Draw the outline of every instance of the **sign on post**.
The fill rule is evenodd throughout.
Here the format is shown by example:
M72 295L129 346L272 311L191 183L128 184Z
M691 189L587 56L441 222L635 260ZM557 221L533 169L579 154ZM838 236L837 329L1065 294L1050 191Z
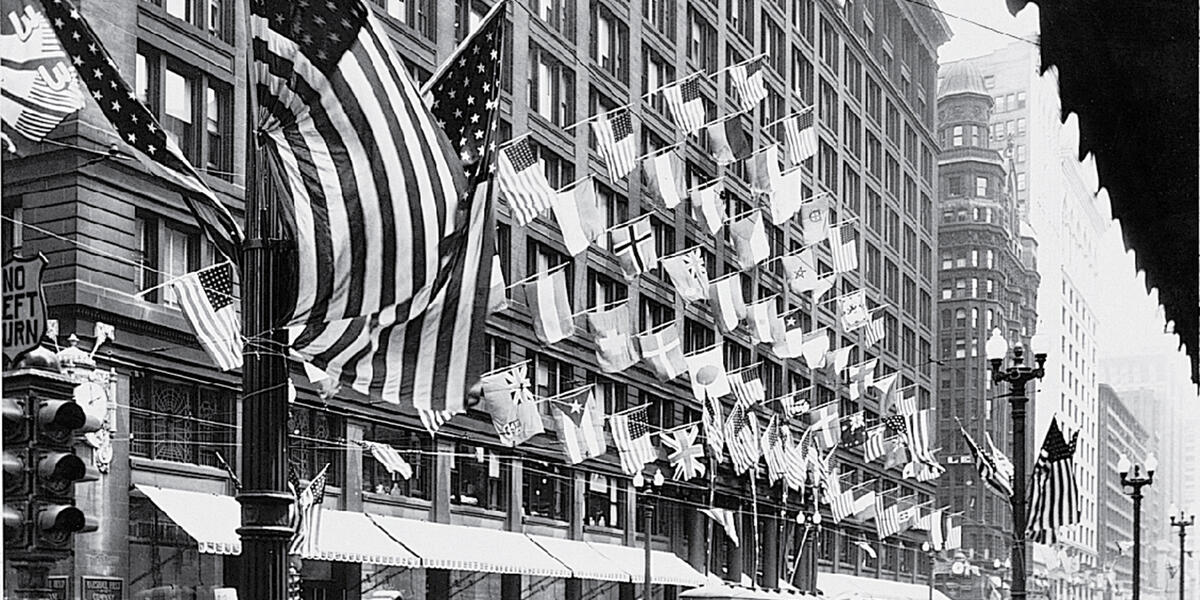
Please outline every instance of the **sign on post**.
M36 257L28 258L13 256L3 264L3 310L3 355L10 363L14 363L26 353L39 345L46 331L46 320L47 314L42 286L43 267L49 262L40 252Z

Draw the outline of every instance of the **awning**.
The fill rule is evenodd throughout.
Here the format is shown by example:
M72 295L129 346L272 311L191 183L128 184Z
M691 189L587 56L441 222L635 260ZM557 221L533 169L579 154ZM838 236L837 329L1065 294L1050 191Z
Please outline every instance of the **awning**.
M816 598L812 596L795 590L787 592L770 590L752 589L731 586L723 583L715 583L711 581L703 586L682 592L679 596L681 599L698 600L805 600Z
M372 522L366 514L357 512L324 510L321 517L321 533L319 541L320 553L303 558L341 562L373 564L407 567L420 567L420 559L414 554L391 538Z
M652 583L693 587L703 585L707 582L707 578L673 553L653 550L651 560ZM601 554L631 574L633 583L644 583L644 548L587 542Z
M844 574L838 574L819 572L817 579L817 588L824 593L825 598L832 600L925 600L930 598L934 600L952 600L935 588L931 596L928 585L923 585Z
M369 515L370 519L393 539L402 544L419 558L422 567L432 568L567 578L573 576L570 570L523 534L493 529L433 523L388 516Z
M616 563L607 558L586 542L535 535L527 535L531 540L568 568L575 578L622 582L632 582L632 574L624 570Z
M209 554L240 555L241 543L236 531L241 521L240 506L233 497L199 492L163 488L139 484L136 488L148 497L155 505L199 544L199 552Z

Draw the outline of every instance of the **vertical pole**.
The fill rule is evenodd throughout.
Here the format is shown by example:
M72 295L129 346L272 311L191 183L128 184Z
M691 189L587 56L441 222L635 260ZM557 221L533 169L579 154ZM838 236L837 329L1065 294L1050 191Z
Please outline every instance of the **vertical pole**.
M935 552L928 552L929 562L929 581L928 600L933 600L935 579L934 571L935 559Z
M1014 466L1013 491L1011 502L1013 509L1013 543L1011 554L1013 573L1011 600L1026 600L1026 512L1026 407L1028 399L1025 393L1026 380L1018 379L1010 382L1010 395L1013 425L1013 448L1012 457Z
M1181 524L1179 528L1180 548L1180 569L1179 600L1185 600L1185 594L1184 590L1185 586L1185 565L1186 557L1185 544L1186 526ZM1179 519L1182 521L1182 511Z
M263 199L264 190L257 163L257 144L252 130L247 149L246 222L247 238L244 246L241 278L243 297L243 334L248 340L243 349L242 489L237 498L241 508L242 572L244 576L239 596L261 600L287 600L288 546L292 533L289 516L292 498L286 487L286 469L287 369L284 356L285 332L276 327L275 295L276 229L274 203ZM248 117L253 125L256 112L251 106Z
M645 534L644 553L644 569L643 600L651 600L652 596L652 532L654 508L650 501L649 494L643 496L645 500L644 513L644 530Z
M1140 600L1140 511L1142 496L1141 485L1134 485L1132 494L1134 511L1133 520L1133 534L1134 538L1133 557L1133 600Z

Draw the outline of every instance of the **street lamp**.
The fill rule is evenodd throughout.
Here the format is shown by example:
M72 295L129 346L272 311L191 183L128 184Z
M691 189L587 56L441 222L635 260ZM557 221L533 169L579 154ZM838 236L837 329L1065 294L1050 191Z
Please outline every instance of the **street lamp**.
M1157 467L1157 459L1153 453L1149 454L1143 465L1133 465L1127 455L1121 453L1117 467L1120 474L1122 487L1132 489L1128 493L1133 499L1134 509L1133 528L1133 600L1139 600L1140 596L1140 515L1141 501L1143 497L1142 488L1152 484L1154 473Z
M643 505L645 542L644 543L644 570L643 597L647 599L652 598L652 534L654 507L651 500L656 491L664 485L665 481L662 471L658 469L652 479L648 483L640 472L633 477L632 483L637 488L642 488L644 501Z
M1011 501L1013 512L1013 543L1011 558L1013 572L1011 596L1012 600L1026 600L1025 530L1026 526L1026 423L1026 407L1028 400L1026 385L1030 380L1044 377L1045 352L1039 352L1034 355L1036 366L1024 365L1025 350L1019 343L1013 348L1012 365L1005 369L1004 362L1010 348L999 328L995 328L985 346L985 351L991 367L993 383L1008 382L1010 390L1008 395L1011 406L1013 429L1013 443L1012 458L1014 467L1013 490Z
M1179 528L1180 552L1180 562L1179 573L1180 577L1179 592L1179 596L1180 600L1185 600L1185 595L1184 591L1185 583L1185 565L1186 555L1185 546L1186 528L1195 525L1195 513L1185 518L1184 509L1178 509L1178 516L1176 516L1177 509L1173 504L1170 508L1170 525Z
M929 600L933 600L935 579L934 570L936 557L938 552L929 541L923 541L921 545L921 549L929 558L929 563L928 596Z
M796 516L796 522L804 527L804 531L801 540L801 547L798 552L792 575L793 581L796 573L799 569L800 561L804 554L808 541L810 531L819 527L822 522L822 516L819 510L814 506L811 513L807 513L800 509ZM812 571L806 569L806 578L809 579L808 592L815 595L817 590L815 567ZM815 537L813 543L815 553L818 541ZM812 563L815 565L815 558Z

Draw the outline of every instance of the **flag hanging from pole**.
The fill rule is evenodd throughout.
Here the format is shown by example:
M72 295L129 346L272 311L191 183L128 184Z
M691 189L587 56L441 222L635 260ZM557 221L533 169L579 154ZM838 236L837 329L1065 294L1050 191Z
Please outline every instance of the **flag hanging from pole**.
M711 450L711 454L717 462L723 462L724 436L723 426L724 418L720 399L711 396L704 399L703 406L702 421L707 444Z
M545 210L551 207L556 193L549 183L545 173L544 163L536 157L528 137L522 137L503 148L499 153L499 165L496 180L502 196L507 200L512 211L515 223L520 226L526 226Z
M1011 473L1006 477L1001 474L994 459L990 452L984 452L960 423L960 433L966 444L981 478L983 482L1006 498L1012 498L1012 488Z
M636 143L633 132L631 113L628 109L615 113L610 112L591 122L591 126L598 142L599 150L606 164L610 181L616 182L623 178L636 167Z
M736 330L742 318L746 317L746 309L740 277L736 274L731 274L710 282L709 299L717 322L725 332L732 332Z
M65 119L85 106L85 99L67 53L58 40L55 27L44 17L40 4L35 0L25 0L12 6L6 3L6 12L11 16L0 22L5 54L0 70L0 78L4 83L0 113L3 123L3 131L10 151L17 152L13 133L19 134L35 142L40 142Z
M523 284L526 301L531 313L536 337L544 344L553 344L572 336L574 332L574 321L568 295L566 269L557 269L552 272L538 274L534 280Z
M180 306L204 351L223 372L242 367L242 350L241 323L233 296L232 275L232 265L228 261L220 264L185 275L173 283Z
M706 118L705 109L701 94L701 90L698 77L691 77L684 81L675 83L662 90L675 122L684 134L692 134L701 129L704 125Z
M745 407L757 405L765 401L765 388L759 376L749 376L748 371L743 369L729 375L730 389L738 404Z
M760 57L743 64L737 64L730 69L729 76L735 89L737 90L742 110L747 111L751 110L767 97L768 93L764 84L763 67L763 58Z
M814 123L814 110L810 107L800 114L785 120L784 125L789 157L793 165L798 165L816 154L817 150L817 138Z
M556 193L552 198L553 212L560 228L565 246L569 254L576 256L585 251L604 231L603 221L597 202L596 186L593 180L589 177L570 188Z
M614 441L618 449L623 471L629 475L635 474L646 464L657 459L657 453L652 442L646 414L647 406L641 406L612 415L608 420Z
M520 363L504 370L482 377L481 384L484 408L491 415L492 423L503 445L514 447L543 432L544 428L537 402L532 391L526 363Z
M673 476L676 481L687 481L704 475L706 471L705 465L700 461L705 455L703 448L697 441L699 430L695 425L682 429L662 434L661 438L663 445L669 448L668 461L673 468Z
M749 157L751 152L751 146L750 141L745 131L740 115L728 117L715 123L709 124L706 129L713 158L717 165L722 166L731 164Z
M736 548L740 543L737 531L737 513L729 509L713 507L715 508L703 508L699 511L704 514L722 526L727 536Z
M602 372L609 373L621 372L638 362L640 354L632 335L631 319L627 301L605 310L601 310L587 313L586 317L593 340L596 345L597 362Z
M639 349L643 359L660 380L669 381L684 373L688 367L683 353L677 323L671 323L662 329L637 335Z
M836 234L829 238L831 249L834 273L841 273L853 271L858 268L858 254L855 230L851 224L846 224L836 228Z
M605 437L603 432L604 410L602 404L594 401L593 386L589 385L559 395L548 400L553 408L558 428L558 434L566 461L570 464L577 464L587 459L602 456L606 451Z
M736 472L742 474L755 467L759 459L759 436L757 416L739 403L734 406L725 425L725 442Z
M687 196L684 167L682 160L675 151L666 151L643 160L643 180L645 184L643 190L651 196L661 201L667 209L674 209Z
M821 196L801 205L799 210L801 215L803 240L805 244L813 244L828 239L830 231L831 204L828 196Z
M398 475L406 480L411 479L413 472L412 466L391 446L383 443L364 440L360 442L362 446L368 450L372 457L382 465L390 475Z
M629 281L636 279L640 274L654 267L658 261L658 257L653 230L650 220L650 215L648 214L637 219L616 227L611 231L612 249L624 276Z
M323 505L327 484L327 476L328 464L310 482L308 486L299 494L297 501L298 525L290 543L289 554L297 554L307 557L315 557L320 555L320 539Z
M736 220L729 224L729 234L734 244L736 261L740 269L744 271L752 269L770 256L770 244L760 211L755 210L751 214Z
M1049 545L1056 541L1058 527L1079 522L1081 511L1081 501L1075 473L1074 456L1078 440L1078 431L1067 442L1055 416L1052 420L1033 470L1032 480L1028 494L1029 513L1026 527L1032 540Z
M698 401L702 401L707 397L720 397L730 394L730 383L724 363L724 359L721 346L715 346L707 350L699 353L684 357L688 367L693 395Z
M837 301L840 320L843 330L847 332L854 331L866 325L870 319L870 314L866 306L866 298L865 291L861 289L839 297Z
M748 159L746 168L752 193L769 194L773 198L782 191L783 184L778 155L778 144L767 147L755 153ZM782 211L776 212L773 200L772 209L773 223L778 225L790 218L790 214L782 217L782 220L778 220Z
M669 276L677 292L685 302L695 302L706 299L708 295L709 281L704 259L699 248L694 248L689 250L661 260L661 265Z
M724 224L725 204L723 183L720 178L694 191L692 198L693 213L699 220L703 222L710 233L715 235Z

